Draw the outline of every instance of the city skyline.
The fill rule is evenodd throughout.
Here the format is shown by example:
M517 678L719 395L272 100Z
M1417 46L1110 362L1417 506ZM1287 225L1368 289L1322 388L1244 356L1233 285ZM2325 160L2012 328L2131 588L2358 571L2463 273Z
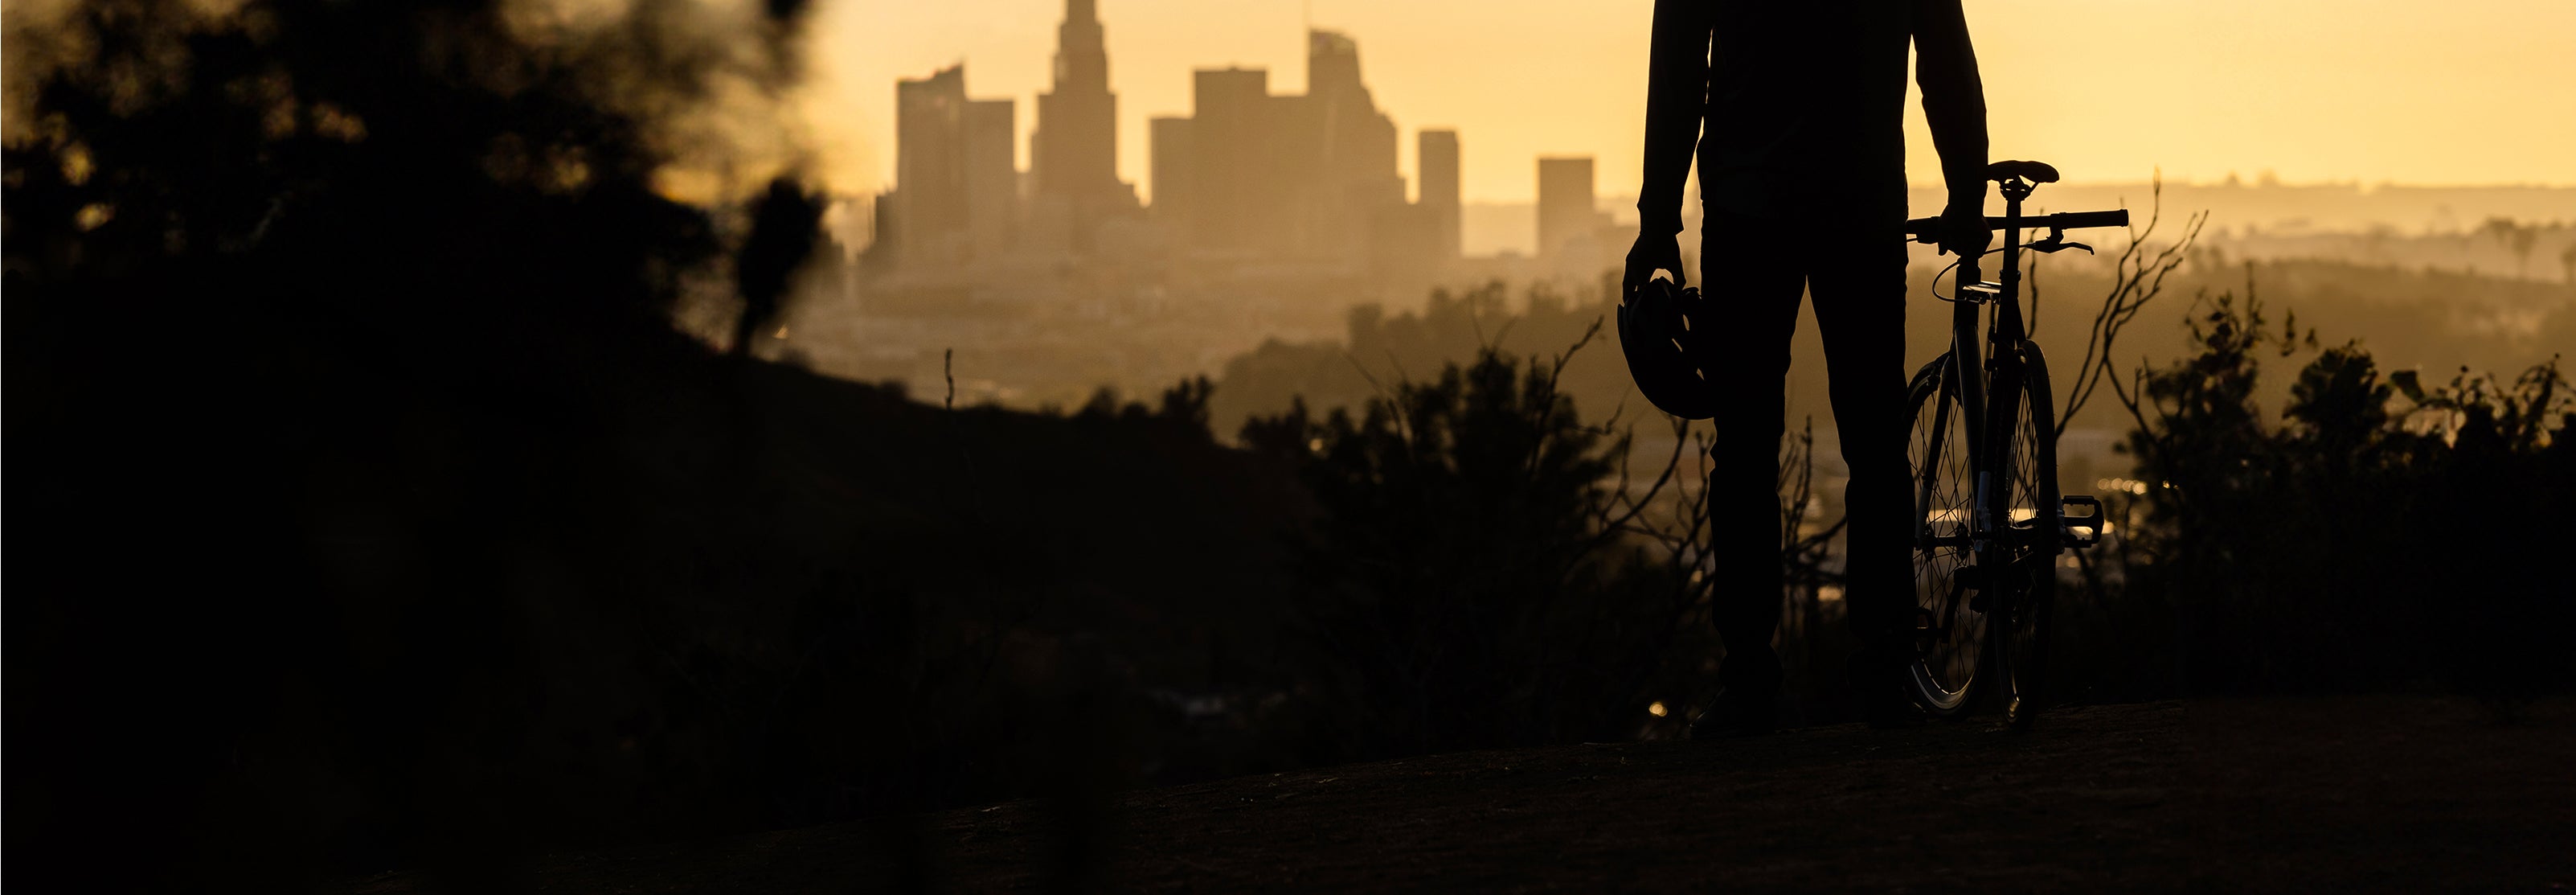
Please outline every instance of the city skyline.
M1054 91L1038 96L1038 128L1027 137L1029 170L1015 170L1015 100L972 98L962 62L923 79L898 79L897 181L873 203L868 268L876 274L896 274L894 291L956 288L961 270L1071 258L1088 259L1103 276L1122 268L1161 289L1175 271L1186 282L1245 263L1314 265L1303 278L1374 274L1418 284L1461 256L1460 136L1452 130L1418 130L1416 156L1429 161L1419 190L1396 170L1402 131L1376 102L1366 81L1359 43L1345 34L1319 29L1307 32L1310 77L1304 93L1274 92L1266 69L1233 67L1195 71L1191 115L1152 118L1148 183L1157 200L1147 207L1114 170L1116 94L1107 87L1110 65L1094 0L1066 0L1054 70ZM1588 248L1604 218L1591 211L1591 160L1582 160L1580 220L1557 235L1583 237Z
M2159 168L2175 182L2212 182L2274 170L2288 183L2576 184L2576 95L2533 86L2576 81L2576 57L2551 48L2576 30L2576 6L2532 0L2476 0L2430 9L2388 0L2235 4L2198 0L2161 4L1971 0L1970 16L1987 69L1997 150L2059 160L2076 181L2142 181ZM1599 159L1602 195L1634 192L1648 0L1573 7L1516 0L1477 4L1432 0L1393 7L1325 0L1315 3L1311 25L1348 34L1371 48L1371 84L1401 130L1458 129L1477 144L1461 171L1466 203L1535 201L1529 160L1541 155L1592 155ZM892 184L891 80L919 77L967 61L976 95L1021 98L1019 131L1035 128L1034 97L1048 90L1061 3L1053 0L967 0L938 6L833 4L820 8L805 110L826 174L842 192L871 192ZM1100 7L1119 105L1117 174L1149 200L1150 119L1188 113L1192 71L1233 66L1268 68L1276 90L1296 92L1305 80L1304 18L1297 3L1106 0ZM1928 148L1917 123L1910 148L1917 181L1929 175ZM1411 181L1418 165L1407 139L1398 168ZM2156 89L2140 90L2139 71L2161 71ZM2358 55L2409 63L2361 66ZM2118 105L2092 99L2116 92L2132 98Z

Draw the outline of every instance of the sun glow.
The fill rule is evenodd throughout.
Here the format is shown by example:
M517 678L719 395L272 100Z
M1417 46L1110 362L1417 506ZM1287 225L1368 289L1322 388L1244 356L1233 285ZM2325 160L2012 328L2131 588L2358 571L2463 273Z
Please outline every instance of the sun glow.
M2576 92L2548 86L2576 83L2576 54L2565 49L2576 28L2576 4L2558 0L2472 0L2435 4L2387 0L2096 0L1968 0L1997 153L2057 161L2074 181L2143 181L2159 166L2172 182L2214 182L2271 171L2287 182L2576 183ZM1191 70L1236 64L1269 68L1276 91L1303 89L1306 23L1346 32L1359 42L1368 82L1403 131L1401 168L1413 172L1411 131L1427 127L1459 128L1468 201L1529 201L1535 194L1530 161L1540 155L1597 156L1603 195L1636 190L1651 0L1410 0L1402 2L1256 0L1217 4L1191 0L1101 0L1119 117L1119 176L1150 188L1150 117L1191 111ZM1060 0L956 0L946 3L827 4L818 13L807 115L841 190L874 191L892 181L893 82L964 60L975 95L1018 98L1023 138L1034 123L1035 94L1048 89ZM1918 107L1909 117L1910 168L1917 183L1936 181L1934 158Z

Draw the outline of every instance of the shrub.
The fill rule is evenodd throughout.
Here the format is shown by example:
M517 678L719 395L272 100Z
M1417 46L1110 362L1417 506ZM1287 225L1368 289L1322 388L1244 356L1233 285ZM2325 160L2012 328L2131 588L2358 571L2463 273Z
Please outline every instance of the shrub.
M2125 574L2131 617L2164 615L2180 622L2161 656L2172 681L2187 691L2342 691L2430 685L2507 700L2570 683L2567 653L2551 644L2576 616L2561 574L2544 559L2572 534L2561 503L2571 486L2570 401L2555 358L2505 383L2464 370L2447 385L2427 388L2411 370L2382 376L2368 350L2355 342L2323 350L2298 372L2279 421L2268 419L2251 397L2265 351L2284 358L2317 345L2290 326L2273 332L2250 290L2241 305L2231 293L2203 299L2190 323L2197 354L2140 375L2138 391L2123 394L2137 425L2125 444L2146 483L2146 525L2132 534L2138 565Z
M1318 421L1299 400L1285 414L1248 421L1241 436L1252 449L1292 466L1320 506L1320 519L1303 534L1293 610L1309 648L1309 671L1335 707L1346 749L1374 755L1631 735L1645 705L1644 688L1671 654L1691 592L1622 535L1620 516L1629 511L1619 473L1629 440L1581 423L1571 399L1557 391L1557 366L1522 362L1488 348L1469 365L1450 364L1430 383L1405 382L1369 401L1357 416L1337 409Z

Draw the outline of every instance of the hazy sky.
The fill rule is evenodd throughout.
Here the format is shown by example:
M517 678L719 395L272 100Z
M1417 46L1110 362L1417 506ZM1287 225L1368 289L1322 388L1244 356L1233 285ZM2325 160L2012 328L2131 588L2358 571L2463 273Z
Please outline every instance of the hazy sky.
M2427 184L2576 183L2576 0L1966 0L1987 87L1996 156L2052 160L2074 180L2143 180L2160 164L2169 178L2206 181L2273 170L2285 181L2354 180ZM1468 200L1525 201L1534 194L1534 157L1543 154L1597 155L1603 193L1635 190L1650 0L1099 0L1120 102L1120 177L1143 184L1148 174L1147 117L1189 112L1191 69L1237 64L1269 68L1274 92L1301 92L1305 79L1303 21L1349 33L1359 42L1366 79L1402 131L1402 168L1411 177L1414 130L1428 126L1460 129ZM1061 0L825 0L817 16L809 115L837 188L868 191L892 181L893 82L964 60L971 94L1019 99L1023 165L1036 93L1047 88ZM1919 183L1936 179L1929 143L1914 109L1912 174Z

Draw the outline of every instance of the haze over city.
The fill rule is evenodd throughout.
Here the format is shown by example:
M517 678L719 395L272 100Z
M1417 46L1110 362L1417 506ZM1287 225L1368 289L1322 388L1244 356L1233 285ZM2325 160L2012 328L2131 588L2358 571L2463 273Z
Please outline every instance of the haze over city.
M5 883L24 892L273 893L1232 891L2554 891L2574 880L2576 382L2576 0L0 0L0 432L5 432Z
M2062 159L2077 182L2144 181L2159 165L2172 181L2218 182L2234 171L2250 181L2269 169L2287 183L2576 184L2576 90L2576 56L2564 48L2576 25L2576 5L2548 0L2230 2L2226 0L1996 0L1967 4L1985 78L1994 144L2031 157ZM1303 89L1306 25L1348 33L1365 53L1367 79L1400 128L1457 128L1468 146L1462 175L1467 202L1530 202L1535 196L1528 160L1543 154L1597 156L1603 194L1634 193L1650 0L1574 3L1533 0L1314 0L1106 0L1101 5L1119 110L1119 173L1150 195L1148 117L1188 112L1191 70L1238 65L1269 68L1278 91ZM974 95L1027 98L1046 88L1060 4L1046 0L960 0L941 3L824 4L813 26L813 79L801 101L837 192L874 192L893 180L893 82L964 61ZM1911 106L1910 167L1918 183L1929 183L1929 143ZM1409 139L1399 165L1409 176L1415 168ZM1034 125L1034 108L1022 103L1021 132Z
M1228 364L1265 340L1324 343L1341 336L1348 307L1415 308L1437 288L1537 284L1588 301L1634 235L1647 6L1568 18L1554 7L1246 3L1166 6L1147 0L1053 0L1032 6L822 7L800 105L815 143L807 159L841 197L833 232L851 266L809 293L777 347L837 376L947 389L960 368L968 398L1025 407L1072 405L1096 387L1129 392ZM2038 198L2042 208L2152 207L2157 176L2176 214L2209 213L2208 259L2319 258L2557 277L2576 197L2576 166L2553 148L2576 139L2566 92L2505 89L2576 72L2532 34L2568 18L2566 10L2497 4L2494 16L2413 28L2415 13L2340 25L2207 3L2145 9L2002 3L1971 8L1996 153L2054 158L2071 179ZM2483 312L2464 302L2448 313L2469 329L2528 340L2547 314L2529 306ZM1916 215L1942 203L1918 103L1906 104ZM1219 393L1220 425L1288 398L1240 380ZM2402 76L2329 58L2366 50L2416 60ZM2145 71L2163 82L2154 90L2125 85ZM2457 355L2400 353L2412 362Z

